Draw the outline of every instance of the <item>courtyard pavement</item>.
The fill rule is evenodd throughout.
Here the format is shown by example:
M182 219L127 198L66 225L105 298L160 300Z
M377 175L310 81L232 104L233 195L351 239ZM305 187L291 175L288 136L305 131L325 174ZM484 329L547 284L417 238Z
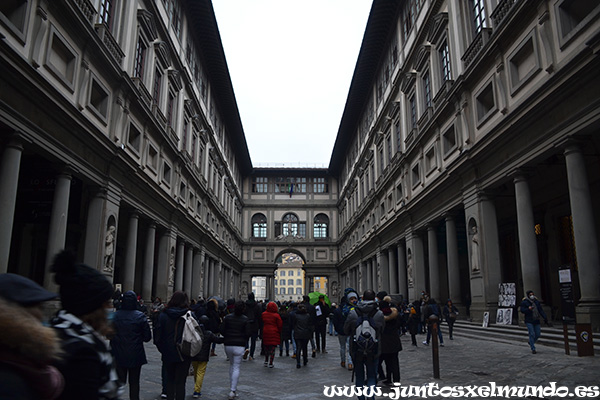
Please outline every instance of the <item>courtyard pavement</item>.
M488 340L484 337L477 339L462 338L456 331L454 340L445 339L445 347L439 348L440 379L433 379L432 354L431 346L422 345L425 335L417 335L418 347L411 346L410 336L402 336L403 349L400 353L401 386L437 384L440 388L446 386L490 385L492 381L497 385L535 385L550 386L550 382L556 382L556 386L566 386L573 395L577 386L600 386L600 355L590 357L566 356L563 349L537 345L538 354L532 354L527 343L501 343ZM238 387L238 400L349 398L343 396L329 397L324 394L325 387L351 385L351 372L340 366L339 346L337 337L327 335L327 354L317 354L316 358L310 358L307 366L297 370L295 359L288 357L279 357L277 352L273 369L263 367L264 357L257 356L255 360L243 362ZM229 366L222 345L217 345L217 356L210 359L203 386L201 399L227 400L229 389ZM141 400L159 399L161 392L160 355L153 344L147 343L146 350L149 364L143 366L141 380ZM187 380L186 400L192 398L193 378L189 376ZM391 398L392 391L380 383L382 394L378 399ZM512 396L513 399L541 398L539 396ZM426 398L448 398L448 395L426 396ZM484 391L482 396L476 397L471 394L469 398L488 398ZM425 398L420 396L410 396L404 398ZM126 388L125 400L129 398ZM578 396L566 395L571 399Z

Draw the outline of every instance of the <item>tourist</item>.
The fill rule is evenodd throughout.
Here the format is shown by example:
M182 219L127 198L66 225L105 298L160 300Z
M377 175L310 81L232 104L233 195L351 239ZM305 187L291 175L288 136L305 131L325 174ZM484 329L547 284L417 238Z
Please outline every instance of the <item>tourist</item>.
M443 314L444 318L448 324L449 332L449 339L453 341L453 330L454 324L459 313L458 309L453 303L451 299L448 299L446 304L443 309Z
M262 343L265 347L265 356L264 367L274 368L274 356L276 347L281 344L281 335L283 322L278 312L278 308L276 303L271 301L267 305L266 310L262 315L263 326L262 335Z
M524 315L524 319L528 330L529 342L530 347L533 355L537 353L535 344L541 335L541 327L540 318L543 318L544 322L549 326L547 317L539 301L532 290L528 290L520 305L520 310Z
M244 313L246 309L246 303L240 300L235 303L234 313L227 315L224 319L220 329L221 334L224 336L224 342L225 351L230 363L229 376L230 374L230 385L229 400L233 400L237 395L237 387L240 375L240 367L243 356L245 352L248 339L253 329L248 318Z
M306 366L308 362L308 353L307 355L308 341L312 338L314 327L311 316L308 313L305 303L300 303L297 308L297 310L292 314L291 323L295 342L296 340L296 358L297 368L301 368L301 356L303 359L303 365Z

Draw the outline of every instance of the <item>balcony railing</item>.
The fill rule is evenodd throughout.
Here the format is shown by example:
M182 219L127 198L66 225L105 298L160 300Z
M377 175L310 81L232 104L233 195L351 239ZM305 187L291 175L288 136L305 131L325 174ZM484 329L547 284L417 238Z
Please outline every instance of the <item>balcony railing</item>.
M96 24L95 28L99 36L106 47L115 60L120 65L124 56L124 54L119 45L108 28L105 24Z
M73 0L73 1L85 17L87 21L91 24L93 23L94 17L96 13L96 11L92 2L88 0Z
M494 28L496 28L502 23L504 19L515 4L521 0L501 0L494 10L490 16L492 20Z
M474 60L487 43L488 42L492 32L492 28L482 28L466 51L462 58L466 69Z

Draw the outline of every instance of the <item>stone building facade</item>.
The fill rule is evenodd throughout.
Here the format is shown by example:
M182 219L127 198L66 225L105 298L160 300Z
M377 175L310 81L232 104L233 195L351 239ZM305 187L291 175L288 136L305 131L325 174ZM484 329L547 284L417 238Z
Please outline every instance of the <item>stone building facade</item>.
M155 296L166 298L175 290L184 290L194 296L246 296L254 276L266 276L268 297L272 298L278 258L291 252L302 259L306 291L313 290L312 277L327 277L330 298L336 299L345 287L384 289L412 300L423 290L442 301L449 297L462 306L469 302L473 319L497 309L499 283L515 283L519 300L527 289L535 290L555 319L562 316L558 269L570 268L579 321L600 328L600 264L598 233L600 214L594 205L600 203L599 135L600 121L600 5L592 1L562 0L374 0L328 168L256 168L252 166L211 2L207 0L18 0L0 4L0 272L18 272L54 289L48 266L54 254L65 246L127 290L134 289L148 300Z

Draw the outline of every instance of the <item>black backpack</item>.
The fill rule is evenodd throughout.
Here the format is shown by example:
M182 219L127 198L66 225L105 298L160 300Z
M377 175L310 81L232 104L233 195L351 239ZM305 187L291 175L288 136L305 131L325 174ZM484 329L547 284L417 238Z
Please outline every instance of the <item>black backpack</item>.
M371 360L375 358L378 350L378 342L377 335L373 318L378 311L376 307L367 315L363 314L358 308L355 308L358 318L357 320L353 343L354 347L354 353L353 358L365 360Z

